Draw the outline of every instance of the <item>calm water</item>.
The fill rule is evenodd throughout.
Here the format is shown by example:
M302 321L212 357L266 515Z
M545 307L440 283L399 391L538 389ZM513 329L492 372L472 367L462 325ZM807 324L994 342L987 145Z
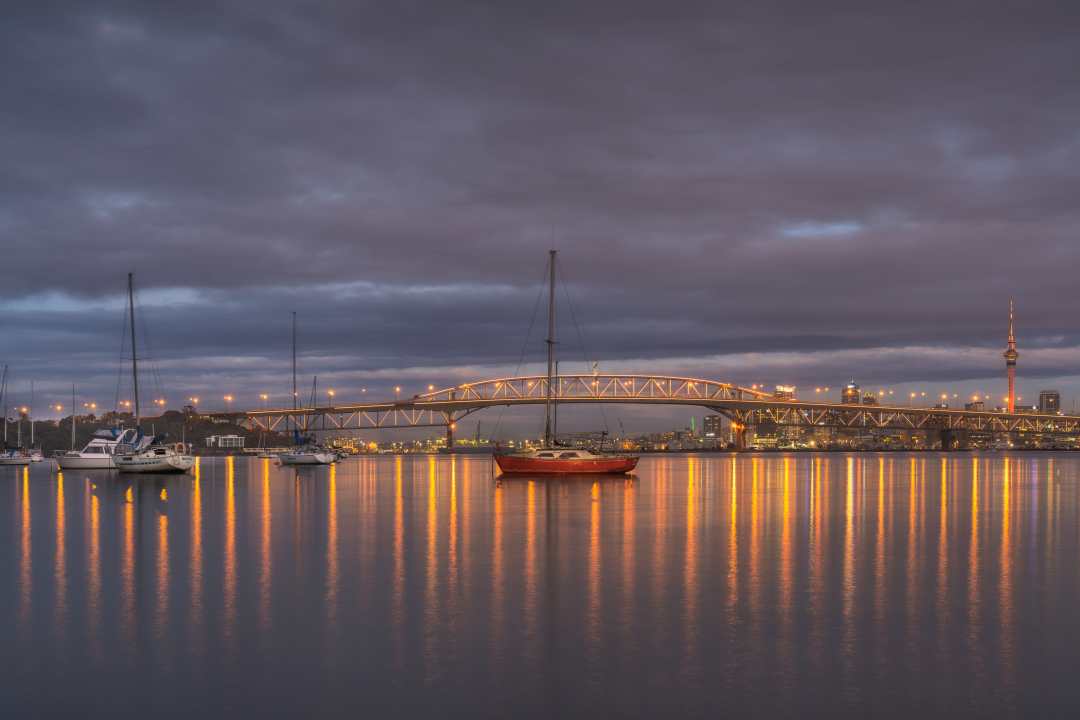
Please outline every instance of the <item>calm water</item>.
M493 716L704 715L751 712L756 716L955 714L1077 716L1080 699L1080 454L900 454L647 457L633 479L493 482L487 458L381 457L294 472L257 459L202 459L195 475L140 480L89 472L57 474L47 465L0 471L0 716L23 717L32 711L110 716L219 714L224 708L276 714Z

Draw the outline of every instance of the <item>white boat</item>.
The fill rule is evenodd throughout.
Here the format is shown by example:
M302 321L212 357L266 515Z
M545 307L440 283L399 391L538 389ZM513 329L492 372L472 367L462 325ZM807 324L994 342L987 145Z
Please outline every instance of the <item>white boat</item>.
M97 431L89 443L80 451L70 451L58 454L55 458L60 469L115 469L114 454L119 444L134 445L138 436L137 431L131 427L125 430L104 428Z
M181 473L189 471L194 465L194 458L190 453L190 447L184 443L165 443L153 442L140 449L127 450L128 446L121 446L114 456L115 467L121 472L156 473Z
M338 456L332 451L317 447L298 447L278 455L281 465L328 465L334 463Z
M44 455L40 449L33 449L30 454L31 462L40 462L44 461Z
M164 436L157 436L147 443L139 427L140 417L140 405L138 376L135 314L133 284L133 275L128 273L129 314L132 356L132 375L137 438L135 443L118 445L113 457L117 469L121 472L156 473L171 472L186 472L194 466L195 460L191 453L190 447L185 443L164 443Z
M31 463L31 456L19 449L13 448L6 448L0 451L0 466L25 466Z

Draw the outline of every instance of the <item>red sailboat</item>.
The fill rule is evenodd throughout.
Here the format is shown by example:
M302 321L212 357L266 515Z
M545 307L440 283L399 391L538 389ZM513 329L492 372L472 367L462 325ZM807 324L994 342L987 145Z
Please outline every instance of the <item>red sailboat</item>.
M552 426L553 410L557 401L554 390L555 346L555 275L556 251L551 249L549 260L549 293L548 316L548 352L544 442L541 448L513 453L495 453L494 458L503 474L626 474L636 467L639 457L633 455L597 453L585 449L558 447L554 441Z

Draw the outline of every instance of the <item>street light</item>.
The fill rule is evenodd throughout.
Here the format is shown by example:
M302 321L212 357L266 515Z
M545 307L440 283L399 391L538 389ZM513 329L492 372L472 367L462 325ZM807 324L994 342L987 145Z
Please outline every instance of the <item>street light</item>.
M329 396L329 401L331 405L333 404L333 400L335 395L335 391L332 389L328 389L327 392L328 398Z
M231 410L231 404L234 398L231 394L226 394L223 398L226 404L226 408L227 412Z

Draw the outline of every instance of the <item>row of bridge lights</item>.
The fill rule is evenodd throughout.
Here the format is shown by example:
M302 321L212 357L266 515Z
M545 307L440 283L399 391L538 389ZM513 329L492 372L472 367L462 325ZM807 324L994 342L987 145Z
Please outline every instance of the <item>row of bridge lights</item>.
M927 398L927 392L923 391L913 391L909 393L909 405L913 405L917 399L921 400ZM959 393L941 393L939 397L942 403L947 403L950 398L955 400L959 398ZM990 394L974 393L971 397L971 402L986 401L990 400ZM879 399L883 399L887 397L894 397L895 391L891 389L879 389L877 395ZM815 396L819 396L830 391L830 387L826 386L822 387L814 387ZM751 389L755 390L766 391L766 384L752 384ZM1016 396L1016 403L1022 401L1022 396ZM1008 396L1002 398L1003 403L1008 403Z

